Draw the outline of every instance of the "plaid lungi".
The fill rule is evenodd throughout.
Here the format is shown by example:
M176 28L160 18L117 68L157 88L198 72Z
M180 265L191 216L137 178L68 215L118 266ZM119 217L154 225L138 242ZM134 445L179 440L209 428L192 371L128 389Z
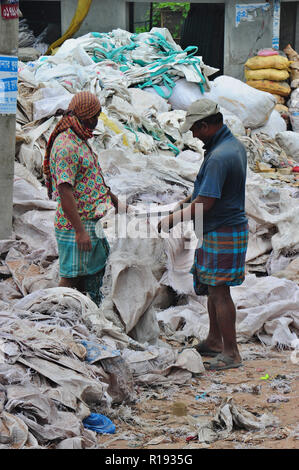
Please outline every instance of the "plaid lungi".
M213 231L204 234L202 246L195 250L194 263L190 272L193 274L194 291L198 295L206 295L202 285L218 286L223 285L234 286L242 284L245 278L245 262L248 240L248 223L236 226L223 226Z
M98 221L94 220L87 221L83 221L84 226L90 237L92 245L92 251L83 251L79 250L75 237L75 229L63 230L55 229L56 238L58 246L60 272L60 276L66 278L74 278L74 277L91 275L102 271L105 267L107 259L109 255L109 245L107 240L103 234L103 238L98 238L95 231L95 227Z

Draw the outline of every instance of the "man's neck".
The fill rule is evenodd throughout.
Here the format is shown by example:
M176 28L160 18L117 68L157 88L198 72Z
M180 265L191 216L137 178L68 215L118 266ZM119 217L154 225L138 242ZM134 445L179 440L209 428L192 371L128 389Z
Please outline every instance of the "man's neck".
M213 129L211 129L211 132L209 136L203 141L206 147L213 138L217 133L221 128L222 130L223 124L220 125L216 126L213 126Z

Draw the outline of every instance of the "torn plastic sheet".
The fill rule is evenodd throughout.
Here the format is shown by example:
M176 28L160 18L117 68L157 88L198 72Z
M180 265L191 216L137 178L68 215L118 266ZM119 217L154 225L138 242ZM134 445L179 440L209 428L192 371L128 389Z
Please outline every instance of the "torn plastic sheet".
M71 311L77 318L81 318L87 325L94 327L99 338L111 335L112 339L128 345L129 338L105 318L97 306L87 297L76 290L68 288L57 287L48 289L40 290L28 295L15 304L14 308L17 309L48 314L49 308L53 310L58 309L66 312Z
M95 363L101 360L112 357L116 357L120 356L120 351L118 350L112 350L106 346L105 345L97 344L92 343L94 342L84 340L82 343L85 348L87 353L86 360L91 364Z
M27 426L20 417L11 414L6 412L7 411L2 411L0 417L0 448L5 445L5 448L19 449L24 447L28 439L29 435L28 427Z
M163 348L149 347L149 350L145 352L138 352L127 350L124 351L123 355L133 373L136 380L141 383L154 385L163 384L182 384L188 381L192 376L192 374L198 374L203 373L205 369L201 357L195 349L189 349L183 350L180 354L176 353L170 348Z
M189 419L189 424L196 429L199 442L211 443L221 439L226 439L235 429L244 429L250 431L256 431L265 429L271 426L277 426L279 423L278 418L269 414L264 414L258 417L240 406L235 404L231 396L224 399L212 421L207 418L202 418L197 421L196 419L190 416Z

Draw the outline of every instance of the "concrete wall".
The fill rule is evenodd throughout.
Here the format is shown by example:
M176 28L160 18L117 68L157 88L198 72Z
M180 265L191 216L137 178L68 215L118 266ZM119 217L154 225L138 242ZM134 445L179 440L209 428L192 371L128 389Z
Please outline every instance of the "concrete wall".
M242 20L236 27L236 5L241 2L237 0L227 0L225 12L225 29L224 52L224 74L243 80L243 74L244 64L250 56L255 55L259 49L264 48L272 47L273 13L272 5L268 12L261 9L256 9L252 20ZM242 4L255 3L242 0Z
M94 0L88 14L80 28L74 36L74 37L78 37L90 32L108 32L115 28L128 29L128 24L127 3L123 0L111 0L107 1L101 0ZM77 0L61 0L61 24L62 34L66 31L70 24L76 10Z

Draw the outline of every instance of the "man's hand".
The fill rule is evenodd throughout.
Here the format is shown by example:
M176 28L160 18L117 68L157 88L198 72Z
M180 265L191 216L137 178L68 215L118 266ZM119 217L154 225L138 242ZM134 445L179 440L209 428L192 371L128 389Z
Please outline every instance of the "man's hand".
M173 212L177 212L176 211L184 209L184 205L191 203L191 195L187 197L183 200L177 203L173 210Z
M76 232L76 242L78 245L79 250L84 251L91 251L92 249L92 244L89 235L87 231L83 230L84 231L80 231Z
M164 218L159 222L157 228L159 234L162 231L166 233L169 233L170 229L172 229L173 225L173 216L171 213L171 215Z

